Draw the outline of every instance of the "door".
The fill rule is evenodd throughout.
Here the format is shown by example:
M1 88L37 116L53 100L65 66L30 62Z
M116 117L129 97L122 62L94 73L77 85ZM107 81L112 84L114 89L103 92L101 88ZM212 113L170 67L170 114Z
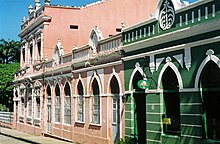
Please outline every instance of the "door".
M201 81L200 85L202 89L203 107L203 127L204 131L203 138L206 139L214 141L220 141L220 114L219 110L220 102L220 70L219 66L212 61L211 61L207 63L201 75Z

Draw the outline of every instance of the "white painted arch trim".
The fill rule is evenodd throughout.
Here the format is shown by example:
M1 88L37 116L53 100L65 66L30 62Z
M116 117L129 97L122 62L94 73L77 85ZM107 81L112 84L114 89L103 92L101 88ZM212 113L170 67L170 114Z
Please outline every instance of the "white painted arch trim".
M119 86L119 94L121 97L122 93L122 86L121 81L119 75L115 72L115 68L113 66L112 71L112 73L108 81L107 88L108 88L107 90L107 94L111 94L110 87L111 81L114 76L115 76ZM120 138L122 138L122 123L121 119L122 105L122 101L120 97L119 101L120 105L119 111L120 109L120 115L119 117L120 121L120 125L119 123L120 127ZM109 108L109 104L107 101L107 109ZM109 127L109 124L107 124L107 127ZM108 113L107 115L107 120L108 118ZM108 129L107 132L108 133L109 133Z
M46 87L45 92L46 96L48 97L47 89L49 86L51 94L50 97L52 97L53 93L51 84L49 83L48 82L46 86L45 89Z
M100 96L104 94L104 91L103 90L101 78L98 76L96 71L94 71L94 73L90 80L89 85L89 90L88 94L91 95L91 93L90 93L92 88L92 84L94 80L95 79L96 79L99 87Z
M111 92L109 88L110 88L110 84L113 77L115 76L117 81L119 85L119 95L123 94L122 93L122 86L121 81L119 76L115 71L114 69L108 81L107 88L108 86L107 93L107 94L111 94Z
M78 95L77 93L78 91L78 87L80 81L82 83L83 91L84 96L86 93L85 86L82 78L80 74L79 77L77 81L75 86L75 90L74 95Z
M70 88L70 93L71 95L70 96L74 95L72 93L72 87L70 81L66 79L63 87L63 94L65 94L65 86L68 84Z
M168 67L172 68L172 69L175 73L176 74L179 85L179 90L182 90L183 88L183 84L181 76L176 66L171 62L167 62L163 67L159 75L158 80L158 84L157 89L160 89L162 78L163 74Z
M83 124L85 121L85 107L86 109L85 105L86 107L85 100L85 96L86 92L85 87L83 80L81 76L81 74L79 74L79 77L76 83L75 88L74 96L77 96L77 99L79 95L78 92L78 86L80 82L82 83L83 91ZM75 103L74 110L75 108L74 112L75 110L75 118L74 116L75 122L78 122L78 101L76 98Z
M203 61L200 66L197 72L195 82L195 88L199 88L199 82L201 74L206 64L210 61L212 61L217 64L220 69L220 60L217 56L213 55L208 55Z
M146 76L143 70L140 66L136 66L136 67L133 71L130 78L129 87L129 91L133 91L132 86L133 79L136 73L138 72L145 77L146 77ZM136 63L136 65L137 65L137 64Z

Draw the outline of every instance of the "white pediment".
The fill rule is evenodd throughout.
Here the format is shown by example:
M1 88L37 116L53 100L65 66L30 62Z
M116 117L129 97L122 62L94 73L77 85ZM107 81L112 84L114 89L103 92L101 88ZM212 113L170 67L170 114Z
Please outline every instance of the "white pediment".
M189 4L187 1L175 0L169 0L167 1L171 1L174 7L174 9L175 11ZM156 20L157 19L159 19L159 15L161 7L164 2L165 1L167 0L159 0L158 3L155 15Z
M92 31L90 35L89 43L88 43L92 48L93 54L96 54L97 46L98 46L98 42L103 39L103 36L101 30L96 26L95 26Z

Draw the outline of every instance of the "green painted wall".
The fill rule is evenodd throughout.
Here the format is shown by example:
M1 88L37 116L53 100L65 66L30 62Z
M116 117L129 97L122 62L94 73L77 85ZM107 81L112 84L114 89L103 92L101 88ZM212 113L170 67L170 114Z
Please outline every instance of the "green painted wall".
M159 66L157 71L156 69L152 75L149 67L150 57L140 58L135 59L124 62L125 84L125 90L129 91L134 89L129 89L129 85L132 74L135 68L135 64L139 63L141 68L144 72L151 83L150 90L156 90L159 75L162 69L166 63L166 59L168 56L172 59L171 61L175 66L178 70L181 76L183 83L183 87L185 91L179 93L180 103L181 136L172 136L163 134L163 129L162 118L164 110L163 92L153 92L145 94L146 98L146 118L147 135L146 137L148 144L162 143L163 144L202 144L203 126L203 118L202 120L203 108L202 101L200 92L197 90L193 90L194 88L196 75L201 64L206 57L207 57L206 52L210 49L214 50L214 55L220 58L220 42L214 42L216 43L207 44L195 47L191 47L191 66L188 71L185 66L185 64L183 61L183 68L180 64L173 56L182 54L184 61L184 49L171 52L165 52L161 54L155 54L154 56L155 60L161 58L165 58ZM161 31L156 21L145 26L140 27L124 33L124 45L137 42L148 38L167 33L183 28L207 23L214 21L219 21L220 17L220 6L218 0L214 0L214 1L186 11L177 14L175 26L171 29L167 31ZM210 32L176 41L171 42L159 45L155 44L154 46L148 47L135 51L125 53L125 57L138 54L145 52L149 52L154 50L186 43L205 39L215 37L220 35L220 30L214 32ZM135 111L135 101L132 97L131 93L127 98L126 106L125 119L125 132L127 136L129 136L137 132L136 129L135 119L134 115ZM215 17L212 16L212 11L209 11L208 19L205 19L205 7L211 8L214 3L216 4L216 8ZM138 38L133 41L128 42L127 39L125 43L125 35L134 32L134 36L136 36L136 31L138 31ZM151 28L151 32L150 36L144 38L143 33L143 27L153 27L154 24L154 33ZM180 27L179 20L179 16L183 15L183 20L186 13L189 13L188 18L188 24L187 26L184 20ZM196 13L197 9L202 9L202 16L200 21L198 21L198 16ZM194 23L192 23L192 17L191 15L192 11L195 11L195 15ZM142 33L141 39L140 37L140 28Z

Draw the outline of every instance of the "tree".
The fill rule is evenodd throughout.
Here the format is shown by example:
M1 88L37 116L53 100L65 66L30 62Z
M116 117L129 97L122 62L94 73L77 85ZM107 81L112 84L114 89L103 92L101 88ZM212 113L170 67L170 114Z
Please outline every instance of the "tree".
M7 41L3 39L0 39L0 63L5 64L6 64L14 62L19 62L20 60L20 43L19 41L9 40Z
M17 70L18 72L19 67L20 67L18 62L20 62L20 43L19 41L9 40L7 41L3 39L0 39L0 111L12 111L13 109L13 85L14 75Z
M17 70L18 72L19 66L20 68L19 63L13 63L9 64L0 64L0 111L5 111L3 110L12 111L13 109L13 85L14 75Z

